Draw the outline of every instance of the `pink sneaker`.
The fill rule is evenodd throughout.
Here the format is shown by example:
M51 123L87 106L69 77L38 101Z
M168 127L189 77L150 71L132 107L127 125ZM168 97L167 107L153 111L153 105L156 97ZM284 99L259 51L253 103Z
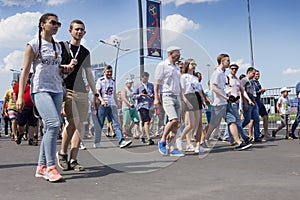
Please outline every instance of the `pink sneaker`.
M46 169L47 169L46 165L38 165L36 169L35 177L42 177L47 180L48 180L48 178L46 174Z
M46 173L47 177L50 182L54 182L62 180L63 178L58 171L56 167L57 166L50 166L52 167L48 167Z

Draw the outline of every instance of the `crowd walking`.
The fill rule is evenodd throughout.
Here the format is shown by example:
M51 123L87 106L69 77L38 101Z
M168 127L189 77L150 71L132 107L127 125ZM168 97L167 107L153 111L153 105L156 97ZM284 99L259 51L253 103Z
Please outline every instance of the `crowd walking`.
M204 90L201 83L202 77L200 72L196 72L197 64L196 59L190 58L183 61L181 57L181 48L177 46L171 46L166 49L167 58L157 64L154 75L144 71L136 83L130 78L126 79L121 90L117 91L116 82L113 78L113 68L109 64L104 67L103 76L95 78L92 72L90 51L82 44L82 40L86 33L86 28L84 22L78 19L71 21L69 29L70 40L58 42L53 38L61 26L57 14L47 13L40 17L37 37L29 41L26 46L23 64L19 80L12 80L11 87L5 94L2 109L2 115L5 120L5 135L9 137L19 145L28 133L28 145L39 146L39 156L36 168L35 176L43 178L51 182L63 181L63 178L56 165L63 171L71 170L78 171L85 171L84 164L78 162L80 149L86 149L83 145L83 139L88 138L92 140L92 147L101 151L101 138L103 134L113 140L116 136L118 148L136 148L132 144L137 141L143 145L153 145L157 143L157 151L164 156L182 157L188 154L204 155L210 152L214 152L214 146L210 144L212 133L220 135L219 128L222 122L226 123L225 137L234 150L245 150L252 147L256 143L267 142L269 138L275 138L278 131L286 126L285 139L299 139L294 133L300 121L300 81L296 86L296 93L298 100L297 114L293 125L291 121L291 103L289 97L290 89L283 87L280 91L280 97L277 102L277 107L281 120L281 125L275 129L269 135L268 118L268 113L265 106L261 100L261 95L266 91L259 82L260 75L259 70L252 67L248 68L244 77L240 79L237 74L240 69L239 65L230 62L230 55L223 53L219 54L216 59L217 65L208 82L209 88ZM104 132L105 125L110 128L113 135ZM61 137L61 146L57 152L57 139ZM260 131L260 115L263 120L263 132ZM38 130L39 125L43 125L41 139ZM153 75L154 83L148 81ZM245 130L249 126L249 133ZM205 112L206 121L203 117ZM153 123L157 124L154 129Z

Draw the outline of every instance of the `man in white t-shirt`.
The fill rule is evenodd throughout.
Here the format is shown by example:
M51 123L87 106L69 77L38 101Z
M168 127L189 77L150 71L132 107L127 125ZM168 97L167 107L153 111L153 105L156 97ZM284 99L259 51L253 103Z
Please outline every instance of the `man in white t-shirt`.
M112 78L112 66L108 65L104 67L104 77L98 79L96 85L97 92L99 95L100 105L96 105L97 108L98 106L98 113L97 115L101 130L99 133L95 133L94 147L96 148L100 147L100 145L101 135L104 124L105 119L108 115L112 120L114 130L115 130L118 141L120 148L123 148L129 146L132 142L131 140L127 141L126 142L123 136L121 126L118 120L118 111L117 106L115 102L115 82ZM97 104L97 100L95 103Z
M180 47L172 46L167 49L168 57L166 60L158 64L155 71L154 97L154 106L157 106L162 103L164 109L169 119L169 120L165 127L164 132L158 144L158 148L159 152L163 155L178 156L184 156L184 154L176 149L173 145L174 141L172 140L175 136L177 132L180 115L181 102L180 93L180 69L175 63L179 60L180 56ZM161 93L162 95L161 103L159 96ZM167 137L170 143L167 146Z
M209 127L207 131L207 136L209 136L214 130L216 128L220 125L222 118L224 118L228 125L233 138L236 143L235 149L239 150L243 150L248 148L253 144L246 144L240 140L238 130L236 123L236 118L233 112L232 105L231 105L235 100L234 96L227 96L226 91L226 79L225 70L229 67L230 61L229 55L225 54L220 54L217 58L218 65L211 77L210 81L212 92L212 115Z

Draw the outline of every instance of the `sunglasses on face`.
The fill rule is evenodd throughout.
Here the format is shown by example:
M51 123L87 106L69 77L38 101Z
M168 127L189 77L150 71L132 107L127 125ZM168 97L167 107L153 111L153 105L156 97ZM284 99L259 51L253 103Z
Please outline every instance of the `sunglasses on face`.
M58 27L61 27L62 24L61 23L54 20L51 20L49 23L53 25L53 26L58 25Z
M238 68L231 68L231 70L236 70L237 72Z
M83 28L76 28L73 30L78 31L83 31L81 32L85 31Z

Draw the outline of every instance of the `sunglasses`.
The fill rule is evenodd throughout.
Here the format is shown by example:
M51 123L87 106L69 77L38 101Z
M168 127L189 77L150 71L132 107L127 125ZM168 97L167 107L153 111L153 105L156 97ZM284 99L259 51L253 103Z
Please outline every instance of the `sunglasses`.
M231 68L231 70L238 70L238 68Z
M78 31L83 31L81 32L85 31L83 28L76 28L73 30Z
M49 23L53 25L53 26L58 25L58 27L61 27L62 24L61 23L54 20L51 20Z

